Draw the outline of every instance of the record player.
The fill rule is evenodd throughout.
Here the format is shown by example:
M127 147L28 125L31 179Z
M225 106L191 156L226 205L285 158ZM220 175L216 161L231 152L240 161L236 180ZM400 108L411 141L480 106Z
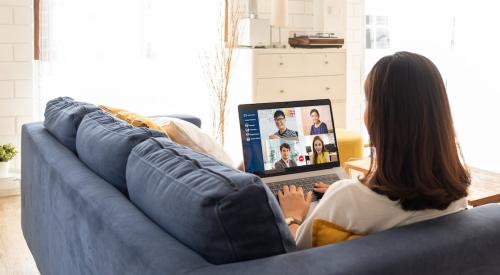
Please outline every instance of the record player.
M343 38L336 37L334 33L325 33L305 34L301 34L293 33L293 37L289 37L289 46L296 48L341 48L345 42Z

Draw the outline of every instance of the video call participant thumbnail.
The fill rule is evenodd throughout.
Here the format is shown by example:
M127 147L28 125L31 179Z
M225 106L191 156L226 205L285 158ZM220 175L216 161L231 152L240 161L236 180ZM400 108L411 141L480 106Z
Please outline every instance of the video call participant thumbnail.
M330 162L330 158L323 141L320 136L315 136L313 140L313 146L312 163L315 164L320 164Z
M274 114L274 119L276 126L278 129L278 131L270 135L269 136L270 139L287 138L297 138L298 136L298 132L293 130L288 129L286 126L286 120L284 112L280 110L277 110Z
M310 117L312 118L313 122L310 129L310 135L328 134L328 129L326 124L320 120L320 115L318 110L316 109L312 109L310 112Z
M290 145L286 143L284 143L280 145L280 149L281 159L277 161L274 165L274 169L280 170L284 170L285 168L298 166L297 165L297 163L292 159L290 159Z

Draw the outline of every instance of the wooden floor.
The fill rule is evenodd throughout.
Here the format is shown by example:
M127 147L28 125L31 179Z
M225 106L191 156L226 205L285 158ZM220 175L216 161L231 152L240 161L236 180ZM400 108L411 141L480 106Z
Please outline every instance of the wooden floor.
M40 274L36 266L33 258L27 246L21 230L21 205L20 196L12 196L8 197L0 197L0 275L36 275Z

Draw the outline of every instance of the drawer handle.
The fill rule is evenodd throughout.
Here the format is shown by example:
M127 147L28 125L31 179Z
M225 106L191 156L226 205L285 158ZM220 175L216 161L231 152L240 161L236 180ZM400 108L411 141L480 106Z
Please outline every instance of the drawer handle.
M285 64L282 62L280 62L279 65L282 66Z
M278 91L283 94L285 91L283 90Z
M324 64L328 65L330 63L327 61L325 61Z
M330 87L326 87L325 90L329 91L330 89Z

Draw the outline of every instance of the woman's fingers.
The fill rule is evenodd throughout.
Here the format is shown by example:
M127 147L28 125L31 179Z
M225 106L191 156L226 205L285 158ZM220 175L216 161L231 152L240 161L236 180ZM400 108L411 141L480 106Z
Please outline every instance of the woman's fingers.
M278 197L279 201L283 201L282 200L284 196L284 194L283 190L279 190L278 193Z
M325 182L318 181L320 182L315 183L315 186L318 187L327 187L330 185L323 183Z
M292 195L297 196L295 195L300 195L305 199L307 199L307 194L304 194L304 191L302 187L300 186L298 187L294 185L284 185L282 191L281 189L278 193L278 197L280 200L284 197ZM307 192L312 194L312 192L311 191Z
M329 185L324 183L325 182L318 182L314 184L313 190L316 192L321 193L325 193L326 191L329 187Z
M284 185L283 188L283 193L286 194L291 191L290 190L290 189L288 185Z
M306 202L308 206L311 202L312 200L312 193L310 190L308 193L307 191L306 198Z

